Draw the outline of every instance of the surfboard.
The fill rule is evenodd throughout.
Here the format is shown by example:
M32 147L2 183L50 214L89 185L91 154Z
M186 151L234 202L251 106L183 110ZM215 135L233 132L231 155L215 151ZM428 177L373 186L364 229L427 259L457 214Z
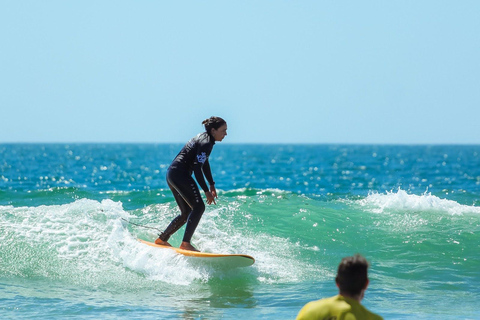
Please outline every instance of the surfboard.
M179 248L159 245L141 239L137 239L142 243L152 247L155 247L161 249L167 249L172 250L179 254L189 257L192 257L198 260L212 265L226 267L245 267L250 266L254 264L255 260L252 256L241 254L224 254L214 253L200 252L185 250Z

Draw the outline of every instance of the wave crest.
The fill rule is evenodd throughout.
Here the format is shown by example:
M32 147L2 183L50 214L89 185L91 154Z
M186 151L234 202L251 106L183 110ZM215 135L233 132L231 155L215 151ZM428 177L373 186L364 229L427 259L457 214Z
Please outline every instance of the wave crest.
M409 194L405 191L399 188L396 192L390 191L385 194L373 193L371 192L366 198L355 201L366 209L375 213L382 213L386 211L427 211L444 212L452 215L456 215L470 213L480 214L480 207L464 205L452 200L444 199L438 197L427 192L421 195Z

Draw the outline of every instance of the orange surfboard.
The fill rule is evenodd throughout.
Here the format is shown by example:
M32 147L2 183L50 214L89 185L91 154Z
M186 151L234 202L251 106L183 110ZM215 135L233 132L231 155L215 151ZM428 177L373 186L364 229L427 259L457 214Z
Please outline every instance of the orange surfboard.
M200 252L185 250L179 248L159 245L141 239L137 239L142 243L154 247L161 249L167 249L172 250L179 254L189 257L193 257L209 264L227 267L246 267L254 264L255 260L252 256L241 254L224 254L212 253Z

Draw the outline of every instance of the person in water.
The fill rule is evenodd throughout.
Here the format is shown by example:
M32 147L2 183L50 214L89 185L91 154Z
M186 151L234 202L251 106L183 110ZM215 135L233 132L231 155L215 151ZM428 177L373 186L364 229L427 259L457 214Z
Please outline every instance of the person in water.
M200 220L205 210L205 205L200 194L199 188L192 177L193 172L196 180L204 192L207 200L207 204L216 204L215 200L217 194L208 159L214 145L218 141L222 141L227 134L227 126L226 121L219 117L211 117L202 122L206 131L189 140L172 162L167 172L167 183L173 194L181 213L169 225L159 236L155 243L160 245L171 246L168 242L169 238L186 223L186 227L183 240L179 248L187 250L198 251L195 247L191 245L191 239ZM205 182L204 175L209 184L209 188Z
M335 296L307 303L300 311L296 319L299 320L338 320L342 319L361 320L382 320L382 317L369 311L365 307L360 304L369 283L367 272L369 266L367 260L359 254L351 257L344 257L338 267L337 275L335 280L340 293Z

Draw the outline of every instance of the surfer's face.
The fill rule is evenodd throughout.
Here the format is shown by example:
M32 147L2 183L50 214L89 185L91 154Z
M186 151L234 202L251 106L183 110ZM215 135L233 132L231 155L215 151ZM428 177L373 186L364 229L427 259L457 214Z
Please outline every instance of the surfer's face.
M215 141L222 141L227 134L227 124L225 124L223 125L217 129L212 128L211 131L212 136L214 137Z

